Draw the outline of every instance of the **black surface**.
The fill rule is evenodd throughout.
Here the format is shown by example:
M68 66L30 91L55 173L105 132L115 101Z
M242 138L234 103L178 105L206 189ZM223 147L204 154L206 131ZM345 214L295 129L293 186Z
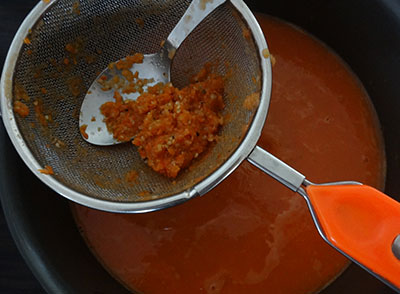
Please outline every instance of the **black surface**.
M287 0L273 1L254 1L248 0L249 4L256 2L253 8L279 16L300 25L325 41L332 47L351 65L363 82L374 102L383 126L389 160L387 192L393 196L400 196L400 155L400 118L398 114L400 107L400 84L398 80L400 72L400 16L399 1L380 0L324 1L291 1ZM72 220L67 201L51 191L32 175L19 158L8 139L3 126L0 125L0 190L7 218L14 220L9 225L24 256L49 293L127 293L105 273L86 248ZM41 293L45 292L30 271L15 246L5 222L3 211L0 211L0 293ZM20 23L37 1L29 0L0 0L0 66L2 67L8 47ZM394 292L361 269L353 265L324 292L324 294L349 293L371 293L388 294Z
M43 289L33 275L22 258L11 236L5 221L3 211L1 211L0 214L0 292L5 294L10 293L28 294L29 293L45 293Z
M30 270L21 256L12 238L4 217L3 209L0 209L0 293L9 294L28 294L45 293L45 292ZM31 0L0 0L0 68L2 69L8 49L14 35L24 18L37 1Z

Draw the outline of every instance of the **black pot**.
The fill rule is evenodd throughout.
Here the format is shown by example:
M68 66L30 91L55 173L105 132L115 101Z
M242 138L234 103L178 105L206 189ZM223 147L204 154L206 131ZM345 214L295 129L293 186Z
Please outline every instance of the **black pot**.
M262 1L252 1L247 1L251 9L282 18L303 28L330 46L347 62L363 83L375 106L383 129L388 164L387 169L386 194L400 197L400 143L400 81L400 1L380 0L346 0L326 1L316 0L300 1L296 0ZM79 233L72 218L69 206L69 202L49 189L32 174L20 159L8 138L3 126L0 126L0 184L1 201L10 230L21 253L30 268L45 290L50 293L129 293L105 271L88 250ZM321 293L327 294L332 293L395 293L386 286L355 265L351 265L338 279ZM21 19L35 3L31 0L15 0L0 4L0 15L7 16L7 20ZM4 33L11 35L16 31L18 23L12 22ZM1 44L2 49L0 58L4 59L6 44Z

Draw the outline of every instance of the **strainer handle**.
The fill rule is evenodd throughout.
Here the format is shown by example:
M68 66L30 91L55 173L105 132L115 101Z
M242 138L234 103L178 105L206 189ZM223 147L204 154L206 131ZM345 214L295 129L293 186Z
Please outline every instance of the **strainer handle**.
M303 196L306 201L318 231L325 241L340 252L400 293L400 203L379 191L371 187L355 182L340 182L320 184L311 183L300 173L257 145L248 157L248 161L292 190Z
M293 191L297 192L302 185L306 177L282 161L260 147L256 146L248 158L248 161L263 171L283 184Z
M167 44L173 49L177 49L186 38L197 26L201 22L212 12L218 7L222 4L228 0L193 0L184 14L175 27L171 32L167 39Z

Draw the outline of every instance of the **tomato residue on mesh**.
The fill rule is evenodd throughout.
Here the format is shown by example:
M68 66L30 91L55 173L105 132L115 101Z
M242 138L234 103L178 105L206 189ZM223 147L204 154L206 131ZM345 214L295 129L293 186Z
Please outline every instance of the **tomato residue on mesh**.
M29 115L29 109L27 105L22 102L17 100L17 101L14 102L14 111L19 114L23 118Z
M44 169L39 169L38 171L43 174L50 175L54 175L54 172L52 167L48 165L46 165Z
M159 84L149 88L134 101L128 100L124 101L118 91L114 94L115 102L107 102L101 106L101 112L108 129L118 141L128 141L133 138L132 143L137 146L141 156L153 170L174 179L182 169L188 166L193 159L198 157L213 142L217 140L217 133L223 122L222 111L224 107L223 97L224 89L223 77L213 73L211 64L207 64L197 75L192 78L189 85L181 89L176 88L170 83L165 85Z

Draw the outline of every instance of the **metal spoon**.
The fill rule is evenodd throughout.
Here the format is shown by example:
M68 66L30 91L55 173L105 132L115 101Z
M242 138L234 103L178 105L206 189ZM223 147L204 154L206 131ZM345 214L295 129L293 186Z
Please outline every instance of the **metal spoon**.
M143 63L135 63L131 69L131 73L139 72L139 79L152 79L152 82L146 85L149 86L162 82L167 84L170 80L170 68L175 52L186 38L203 19L227 0L193 0L184 14L170 34L159 52L151 54L144 54ZM103 116L100 112L100 106L106 102L115 101L113 97L115 90L111 89L107 91L102 90L103 86L98 81L100 77L105 76L109 78L117 74L106 68L95 80L90 87L85 97L81 106L79 125L81 127L87 125L86 130L87 138L83 137L88 142L97 145L107 146L119 143L107 129L106 125L103 121ZM134 100L140 95L139 93L125 94L121 93L123 99L129 99ZM117 71L118 76L122 74Z

